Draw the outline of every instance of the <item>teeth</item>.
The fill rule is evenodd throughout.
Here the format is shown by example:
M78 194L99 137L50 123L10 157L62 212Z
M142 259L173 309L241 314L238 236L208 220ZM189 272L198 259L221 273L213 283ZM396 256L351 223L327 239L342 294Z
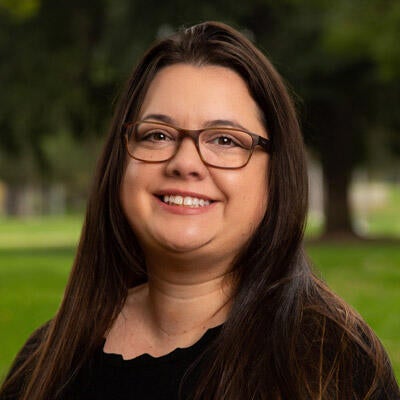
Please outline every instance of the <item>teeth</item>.
M197 207L202 207L210 205L210 201L194 197L188 196L182 197L184 196L176 195L177 196L171 195L164 195L163 198L164 203L175 205L190 207L199 208Z
M183 203L183 197L181 196L175 196L174 203L178 205L182 205Z
M184 206L192 206L193 202L193 199L192 198L187 196L187 197L184 198L184 203L183 201Z

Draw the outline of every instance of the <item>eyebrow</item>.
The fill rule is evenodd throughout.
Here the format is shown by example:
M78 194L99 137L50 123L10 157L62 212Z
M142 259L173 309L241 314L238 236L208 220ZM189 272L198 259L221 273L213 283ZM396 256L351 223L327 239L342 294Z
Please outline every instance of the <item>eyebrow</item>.
M148 114L143 117L142 120L148 120L148 119L152 120L156 120L167 123L172 124L174 124L175 121L170 117L166 115L162 114Z
M216 119L214 120L209 120L204 123L204 128L215 126L222 126L233 127L241 130L248 131L248 130L236 121L235 120L223 119ZM148 114L143 117L143 120L149 120L147 119L155 120L163 122L170 124L175 125L177 124L175 120L172 118L164 114Z

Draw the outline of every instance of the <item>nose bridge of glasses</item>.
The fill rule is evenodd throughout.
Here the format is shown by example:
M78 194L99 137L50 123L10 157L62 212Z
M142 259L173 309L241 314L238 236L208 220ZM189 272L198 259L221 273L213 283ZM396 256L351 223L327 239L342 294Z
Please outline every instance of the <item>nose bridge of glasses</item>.
M199 141L199 136L204 129L198 129L194 130L179 128L181 129L177 129L178 134L178 138L174 155L174 159L178 154L182 152L182 149L185 153L187 150L187 146L193 146L196 150L198 158L204 163L203 157L200 150ZM184 140L188 138L190 140ZM191 154L190 157L194 157ZM192 148L191 152L193 151L193 147ZM181 148L184 147L184 149Z
M177 129L178 133L178 138L177 143L176 154L180 149L182 145L182 144L185 140L183 139L191 139L191 140L195 146L196 149L200 156L199 140L199 136L203 129L198 129L194 130L179 128L181 129Z
M186 129L180 128L179 130L178 128L179 138L179 142L182 142L185 137L190 138L192 139L198 149L199 137L199 136L204 129Z

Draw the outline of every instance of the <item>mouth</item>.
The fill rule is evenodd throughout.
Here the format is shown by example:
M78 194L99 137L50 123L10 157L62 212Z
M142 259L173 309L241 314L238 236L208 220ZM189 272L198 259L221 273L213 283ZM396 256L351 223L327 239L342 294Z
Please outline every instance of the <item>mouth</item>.
M198 208L207 207L215 201L199 197L175 194L164 194L157 196L162 202L169 205L176 206L194 208Z

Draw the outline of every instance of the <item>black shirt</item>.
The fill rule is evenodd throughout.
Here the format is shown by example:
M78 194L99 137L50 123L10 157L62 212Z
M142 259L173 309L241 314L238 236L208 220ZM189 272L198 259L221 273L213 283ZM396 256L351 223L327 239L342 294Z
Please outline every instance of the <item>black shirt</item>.
M103 353L104 341L95 351L92 357L80 370L76 378L68 384L66 389L60 397L64 400L158 400L187 400L193 398L193 391L197 386L198 378L206 366L207 357L212 349L211 344L221 331L221 326L208 330L198 342L187 348L177 349L166 355L159 357L155 357L145 354L130 360L124 360L121 355ZM375 395L370 400L400 400L400 395L398 386L388 362L385 380ZM41 341L47 326L45 325L33 334L17 357L10 371L10 376L36 348ZM0 394L0 400L19 400L24 378L20 382L15 382L7 391ZM368 374L368 369L355 371L354 380L355 386L360 394L366 392L363 383L362 374Z
M116 400L131 400L135 399L146 400L170 400L187 399L199 376L203 354L206 358L205 351L221 330L220 326L208 330L198 342L188 348L179 348L166 355L159 357L153 357L147 354L128 360L124 360L121 355L104 353L103 346L99 348L92 359L83 368L70 390L68 398L91 400L111 399Z

